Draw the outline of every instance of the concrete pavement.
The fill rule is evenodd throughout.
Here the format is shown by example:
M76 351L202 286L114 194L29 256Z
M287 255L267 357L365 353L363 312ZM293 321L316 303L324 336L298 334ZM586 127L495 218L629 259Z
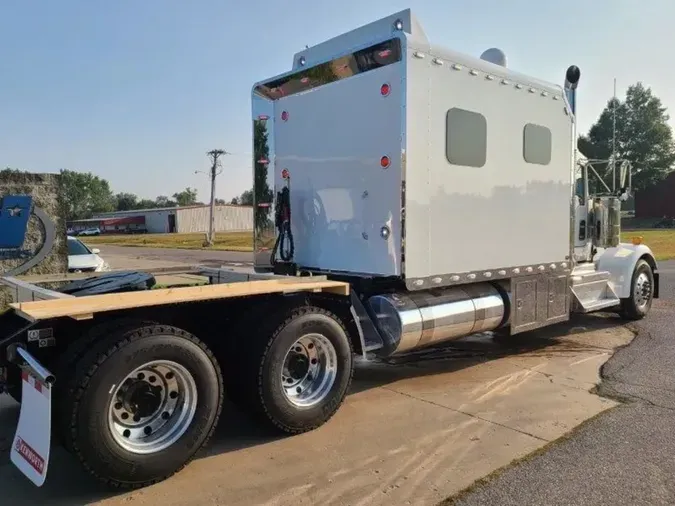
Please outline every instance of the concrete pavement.
M68 454L57 448L50 463L50 475L44 488L36 489L8 463L7 452L17 408L10 405L0 412L1 440L6 451L0 453L0 481L3 485L2 500L13 506L39 504L64 505L97 504L112 506L132 504L137 506L230 505L421 505L435 504L491 472L550 443L583 421L618 404L614 401L602 398L589 392L599 379L598 370L616 348L628 344L634 336L614 318L586 316L576 318L571 322L516 337L506 344L493 341L489 336L475 336L457 342L452 350L439 350L431 360L427 354L389 364L359 364L351 393L334 418L320 429L303 435L281 438L261 428L227 404L215 441L203 456L171 479L139 491L111 497L93 483Z
M639 334L632 343L615 354L602 369L602 381L598 390L603 395L622 400L624 404L599 416L576 431L574 436L554 445L546 452L515 466L509 467L486 482L473 488L459 498L445 503L466 506L489 505L594 505L675 505L675 404L675 298L675 262L661 262L662 300L656 302L649 317L635 326Z

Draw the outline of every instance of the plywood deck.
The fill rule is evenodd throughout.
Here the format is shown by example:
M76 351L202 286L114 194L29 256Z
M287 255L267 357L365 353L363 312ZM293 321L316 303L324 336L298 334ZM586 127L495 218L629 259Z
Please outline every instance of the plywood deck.
M328 292L345 296L349 295L349 284L341 282L308 278L290 278L219 284L191 287L185 287L151 290L146 291L63 298L14 303L10 305L15 311L28 320L33 321L62 317L70 317L76 319L92 319L94 314L125 309L231 298L265 294L298 292L302 291L319 292Z

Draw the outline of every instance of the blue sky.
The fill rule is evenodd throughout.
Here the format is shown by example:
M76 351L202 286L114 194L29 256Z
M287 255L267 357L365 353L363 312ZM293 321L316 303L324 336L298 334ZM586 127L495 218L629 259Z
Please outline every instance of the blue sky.
M205 151L219 146L235 154L224 158L225 173L218 180L217 196L228 199L251 186L250 88L254 82L289 70L294 52L410 6L432 42L475 55L494 45L506 51L512 69L561 84L567 65L576 64L583 69L578 101L580 127L586 131L611 96L614 76L621 94L628 85L639 80L650 86L671 110L675 110L675 67L667 59L675 46L675 3L671 0L573 0L569 1L495 0L341 0L337 2L260 0L248 3L225 0L122 0L99 2L81 0L5 1L0 4L0 167L9 166L39 172L52 172L62 168L91 171L109 180L115 191L130 191L144 197L167 196L188 186L196 187L202 200L209 198L206 176L193 174L208 167Z

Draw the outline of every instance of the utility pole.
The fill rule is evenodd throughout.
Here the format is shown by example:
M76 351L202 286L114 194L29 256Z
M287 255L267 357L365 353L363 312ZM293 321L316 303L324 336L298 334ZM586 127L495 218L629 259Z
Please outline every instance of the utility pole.
M208 246L213 246L215 239L215 195L216 177L220 174L217 170L220 165L219 158L221 155L230 154L225 151L220 149L215 149L206 153L211 159L212 163L209 175L211 182L211 194L210 207L209 228L206 242Z

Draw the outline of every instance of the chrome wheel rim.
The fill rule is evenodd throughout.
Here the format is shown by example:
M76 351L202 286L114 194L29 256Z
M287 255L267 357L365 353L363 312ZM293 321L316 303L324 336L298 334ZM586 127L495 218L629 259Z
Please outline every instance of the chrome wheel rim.
M195 415L198 397L196 382L186 368L176 362L160 360L147 363L137 368L125 377L121 383L115 387L108 410L108 425L114 441L127 451L137 454L147 454L159 452L174 444L187 430Z
M337 374L337 353L334 346L325 336L318 334L308 334L298 339L290 348L285 357L281 377L284 392L288 401L295 406L305 408L318 404L328 396L335 382Z
M638 308L644 308L649 302L651 300L652 292L651 282L648 275L643 272L638 275L635 283L634 294L634 299L635 303Z

